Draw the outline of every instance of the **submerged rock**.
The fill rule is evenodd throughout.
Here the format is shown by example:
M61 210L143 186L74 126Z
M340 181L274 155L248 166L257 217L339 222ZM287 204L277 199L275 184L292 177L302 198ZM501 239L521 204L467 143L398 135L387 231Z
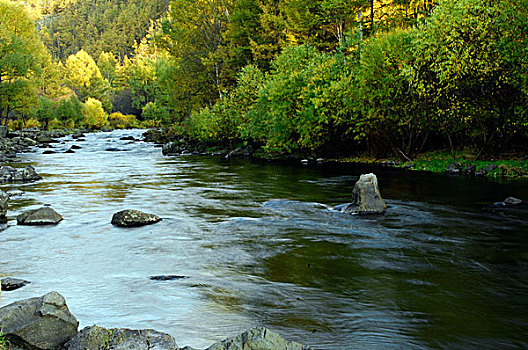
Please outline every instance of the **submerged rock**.
M153 214L146 213L136 210L124 210L114 214L111 222L114 226L123 227L129 227L142 226L156 223L162 220L161 218Z
M304 346L299 343L284 340L280 335L264 327L255 327L237 336L230 338L228 338L207 348L206 350L301 350L303 349L308 350L312 348Z
M359 180L356 183L353 190L353 202L344 208L343 211L350 214L379 214L384 212L387 207L380 194L376 175L371 173L361 175Z
M33 298L19 301L0 308L0 323L2 326L2 331L7 340L13 345L22 347L26 349L59 349L66 342L77 333L78 322L75 317L71 314L66 304L64 297L57 292L51 292L41 297Z
M83 329L64 345L63 350L94 350L103 349L126 350L174 350L178 349L177 345L173 337L168 334L149 329L145 330L135 330L123 328L118 328L108 329L97 326L91 326Z
M41 225L56 224L63 220L63 217L50 207L43 207L38 209L28 211L21 214L17 217L17 223L20 225Z
M149 278L150 280L161 281L169 281L183 279L189 278L187 276L175 275L161 275L159 276L150 276Z
M32 283L30 282L25 280L8 277L1 279L1 290L8 291L12 291L23 287L26 285Z

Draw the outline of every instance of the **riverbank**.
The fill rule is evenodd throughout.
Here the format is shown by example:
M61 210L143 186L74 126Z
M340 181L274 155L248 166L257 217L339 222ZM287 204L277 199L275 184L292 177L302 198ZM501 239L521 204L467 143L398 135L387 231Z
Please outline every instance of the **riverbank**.
M457 151L453 153L444 150L422 153L414 159L404 161L394 158L375 158L364 155L336 157L325 157L325 155L307 154L291 154L287 153L273 154L266 153L260 148L245 144L229 147L222 145L212 145L190 140L180 136L168 130L156 130L152 129L145 133L145 141L154 143L163 148L163 155L219 155L227 158L236 157L251 157L268 160L300 162L304 164L316 164L330 161L344 163L353 163L409 169L411 171L424 171L434 173L445 173L451 175L461 175L478 177L499 178L503 177L514 178L528 178L528 154L518 153L501 154L495 158L476 160L476 153L469 151Z

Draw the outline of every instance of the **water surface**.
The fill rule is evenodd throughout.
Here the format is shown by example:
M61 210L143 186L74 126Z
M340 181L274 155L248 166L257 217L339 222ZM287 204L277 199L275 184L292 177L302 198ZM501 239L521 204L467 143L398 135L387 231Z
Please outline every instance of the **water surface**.
M0 232L0 274L27 279L33 283L17 291L2 293L1 305L57 290L66 297L68 305L83 327L95 324L108 327L152 328L172 334L180 346L188 345L201 348L256 325L266 325L288 338L321 349L425 349L448 348L511 349L528 347L528 211L524 209L493 209L488 204L513 196L528 199L527 181L493 182L487 180L409 173L397 170L375 169L382 193L390 207L384 216L367 217L347 216L329 208L350 201L352 188L359 175L374 169L349 165L302 166L198 156L165 157L152 144L119 140L123 136L140 137L141 131L118 131L110 133L88 134L84 143L67 138L54 149L62 152L75 143L83 147L74 154L41 154L43 149L21 156L25 162L35 166L45 179L31 185L4 185L2 189L21 188L25 195L11 199L9 227ZM58 226L26 227L16 225L15 215L48 203L66 218ZM156 225L125 229L111 226L112 213L124 209L136 209L160 215L164 220ZM151 281L148 276L166 274L189 276L175 281Z

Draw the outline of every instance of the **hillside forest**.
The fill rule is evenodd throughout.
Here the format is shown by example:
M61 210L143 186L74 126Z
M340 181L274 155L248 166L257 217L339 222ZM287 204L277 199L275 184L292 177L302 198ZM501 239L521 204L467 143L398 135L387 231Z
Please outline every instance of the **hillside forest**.
M413 158L426 151L471 149L476 158L493 156L502 152L528 152L528 0L151 0L42 0L12 1L0 0L0 111L2 123L13 128L82 128L97 129L139 127L164 127L188 141L231 148L241 145L251 145L270 157L286 154L312 154L342 157L362 153L377 157Z

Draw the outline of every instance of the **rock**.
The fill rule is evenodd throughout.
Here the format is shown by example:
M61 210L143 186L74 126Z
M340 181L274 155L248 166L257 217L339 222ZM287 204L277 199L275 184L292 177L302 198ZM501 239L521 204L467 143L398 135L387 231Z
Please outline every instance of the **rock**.
M6 214L7 214L9 198L10 198L9 195L4 192L5 191L0 190L0 223L7 223L7 219Z
M446 172L451 175L459 175L461 171L461 166L459 163L455 162L452 163L446 168Z
M0 128L0 138L6 138L8 134L8 130L9 131L7 126L3 125L1 125Z
M8 291L12 291L23 287L31 282L25 280L8 277L1 279L1 290Z
M73 135L72 133L72 138L75 139L85 138L84 137L86 136L82 133L74 133Z
M507 206L509 207L521 205L523 202L523 201L517 198L513 197L508 197L501 203L505 206Z
M255 327L237 336L230 338L228 338L207 348L206 350L294 350L311 349L310 347L304 346L299 343L284 340L280 335L264 327Z
M22 300L0 308L0 322L4 336L11 344L28 349L59 349L66 342L77 333L78 322L75 317L71 314L66 304L64 297L57 292L51 292L41 297Z
M13 182L19 182L23 183L40 180L42 177L36 173L35 169L31 166L28 166L20 171L9 166L4 166L0 168L0 183Z
M37 142L42 143L52 143L54 141L49 135L45 134L39 134L36 139Z
M41 225L56 224L63 220L63 217L50 207L45 206L41 208L33 210L28 211L21 214L17 217L17 221L18 225Z
M74 144L74 145L71 146L70 149L75 150L82 149L82 147Z
M41 153L45 155L50 154L55 154L58 152L51 150L46 150Z
M123 137L122 137L118 140L129 141L135 141L136 139L132 136L125 136Z
M30 138L27 137L23 139L26 144L30 146L35 146L37 145L37 141L34 140Z
M248 145L244 147L240 147L232 151L225 156L226 160L227 159L235 157L249 157L253 154L254 150L252 146L250 145Z
M361 175L359 180L356 183L353 190L353 202L343 209L344 212L351 214L379 214L384 212L387 207L380 194L376 175L371 173Z
M67 150L63 153L70 154L75 153L75 151L71 148Z
M111 148L106 148L105 151L110 152L126 151L128 150L125 150L117 148L109 147Z
M174 350L178 349L176 342L170 335L149 329L145 330L117 329L118 328L108 329L97 326L91 326L83 329L64 345L63 350L94 350L103 349L126 350Z
M163 145L162 152L163 155L178 155L185 151L185 148L181 147L178 143L174 142L170 142Z
M163 220L157 216L152 214L148 214L137 210L124 210L114 214L111 222L114 226L123 227L131 227L147 225L156 223Z
M6 192L7 194L10 198L20 196L21 196L25 193L22 190L14 188L15 189L11 189Z
M471 176L475 176L476 172L476 167L474 164L463 169L462 172L465 175Z
M149 278L150 280L161 281L169 281L183 279L189 278L187 276L173 275L161 275L159 276L150 276Z

